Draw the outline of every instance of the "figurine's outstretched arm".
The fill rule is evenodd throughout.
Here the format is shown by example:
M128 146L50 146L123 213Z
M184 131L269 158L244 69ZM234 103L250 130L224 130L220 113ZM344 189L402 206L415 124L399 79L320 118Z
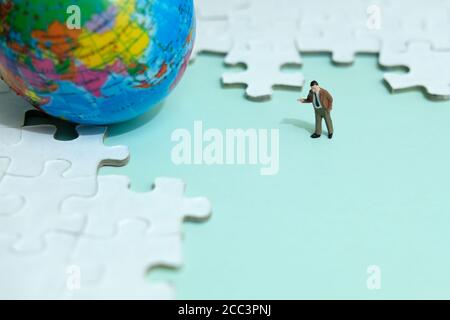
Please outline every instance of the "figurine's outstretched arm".
M309 92L308 97L305 99L299 99L298 101L302 103L312 103L313 101L313 97L311 92Z

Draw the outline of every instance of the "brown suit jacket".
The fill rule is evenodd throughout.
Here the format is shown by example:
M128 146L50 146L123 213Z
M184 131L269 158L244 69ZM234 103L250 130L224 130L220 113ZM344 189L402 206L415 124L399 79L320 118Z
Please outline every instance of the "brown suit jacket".
M333 98L330 93L326 90L322 88L321 87L320 94L320 102L322 106L328 110L332 110L333 106ZM306 98L305 103L313 103L313 94L312 90L311 90L308 95L307 100Z

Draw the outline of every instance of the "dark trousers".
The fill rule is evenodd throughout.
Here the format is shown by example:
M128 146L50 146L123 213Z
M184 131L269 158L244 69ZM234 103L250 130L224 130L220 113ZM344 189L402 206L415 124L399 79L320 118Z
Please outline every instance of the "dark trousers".
M329 134L332 134L334 132L332 119L331 118L330 111L323 107L319 109L315 109L315 123L316 121L315 128L315 132L318 136L322 134L322 119L325 119L325 121L327 128Z

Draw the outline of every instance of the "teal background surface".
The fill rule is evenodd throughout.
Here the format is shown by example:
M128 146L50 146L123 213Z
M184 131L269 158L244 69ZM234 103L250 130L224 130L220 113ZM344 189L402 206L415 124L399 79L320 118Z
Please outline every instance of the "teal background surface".
M420 90L391 94L382 81L384 71L378 67L376 56L358 56L353 66L335 66L327 55L307 55L301 70L308 81L316 79L334 95L335 138L330 141L324 136L318 140L308 138L314 127L314 115L311 105L299 105L296 100L308 91L276 91L271 101L259 103L245 100L243 88L221 88L220 75L227 69L219 56L202 55L189 67L186 75L178 87L162 106L131 122L110 127L107 145L124 144L131 148L131 161L125 168L103 168L100 174L122 174L130 176L135 191L147 191L156 177L165 176L181 178L186 182L188 196L206 196L212 201L214 211L211 219L203 223L185 223L184 228L184 267L178 271L155 271L150 277L151 281L169 280L176 284L179 299L239 299L360 298L379 299L402 298L450 298L450 184L450 160L449 137L450 102L429 101ZM274 176L260 176L258 166L175 166L171 160L171 133L179 127L192 131L195 120L202 120L205 128L280 129L280 172ZM366 285L368 265L378 265L381 269L381 290L368 290Z

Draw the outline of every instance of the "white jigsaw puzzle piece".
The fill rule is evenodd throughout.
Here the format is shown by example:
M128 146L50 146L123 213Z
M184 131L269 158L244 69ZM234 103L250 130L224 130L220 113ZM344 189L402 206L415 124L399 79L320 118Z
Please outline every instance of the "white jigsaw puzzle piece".
M8 158L1 158L0 156L0 184L2 179L6 174L11 160Z
M356 54L361 53L378 53L381 48L381 41L367 29L367 7L362 0L347 0L346 5L336 2L331 3L327 1L325 6L322 0L316 13L309 11L305 15L296 40L300 51L305 52L328 52L332 53L332 60L337 63L349 64L354 62Z
M297 16L291 5L294 0L268 0L257 2L249 0L234 3L230 3L215 1L208 2L209 8L204 10L208 13L199 15L199 37L201 41L197 52L205 51L222 52L227 48L228 55L224 61L228 64L238 64L242 63L247 65L247 71L240 73L225 73L222 77L222 82L227 85L240 84L247 85L247 97L255 99L262 99L269 98L272 94L274 86L302 87L303 83L303 76L299 73L282 73L281 67L288 64L301 64L300 56L296 49L294 38L297 26ZM214 24L222 26L214 38L215 29L207 27ZM213 50L202 49L212 46ZM204 2L202 6L208 6ZM201 17L206 16L209 20Z
M180 234L182 222L186 219L205 220L211 215L211 203L205 198L188 198L184 196L185 188L184 183L178 179L164 178L156 179L154 189L149 192L139 193L130 190L130 181L127 176L98 176L98 192L92 197L71 197L64 201L62 208L62 214L80 214L88 216L84 234L95 236L111 236L117 232L116 227L117 222L126 219L141 219L149 222L154 235Z
M105 146L103 142L106 131L106 127L81 126L77 127L79 138L69 141L59 141L54 138L56 131L56 127L48 125L41 125L37 126L24 127L21 131L21 139L18 143L11 145L0 145L0 157L11 158L11 163L8 169L8 174L12 175L29 176L37 176L42 172L45 162L52 160L65 160L71 162L71 168L63 175L70 177L95 176L100 166L105 165L123 165L128 161L129 155L129 151L127 147L123 146Z
M45 251L19 255L11 252L10 248L16 241L12 238L8 238L0 236L0 299L61 299L67 287L66 285L70 271L69 259L77 240L72 236L61 234L47 234L45 236L48 246Z
M236 45L226 58L225 62L230 65L235 65L243 63L247 66L246 70L242 72L225 73L222 77L222 81L224 85L243 84L247 86L246 93L247 97L254 99L264 99L269 98L273 93L274 86L283 86L295 88L301 88L304 83L304 78L302 74L293 72L292 73L282 72L281 69L284 65L293 64L300 65L302 61L292 42L280 42L275 44L254 41L249 43L243 43Z
M0 202L1 206L0 211L0 217L4 217L3 218L11 216L16 213L19 212L24 205L26 200L24 196L12 195L0 195Z
M415 41L428 41L435 50L450 50L450 34L445 30L450 30L450 2L445 0L432 0L425 2L401 0L349 0L344 3L330 0L318 0L313 3L303 0L253 0L239 1L199 0L199 34L203 34L197 53L204 50L200 48L217 48L222 52L228 45L220 47L223 43L218 39L226 39L232 43L227 56L228 62L237 61L251 67L246 72L235 74L226 73L222 78L225 84L247 84L247 98L269 98L272 94L270 87L271 78L275 72L281 77L281 71L265 72L266 63L270 64L273 53L269 50L263 50L257 54L250 55L240 52L250 50L244 49L251 41L258 41L269 46L276 44L276 40L285 39L296 42L301 52L331 52L336 63L353 63L356 53L385 53L406 51L408 43ZM447 99L446 87L448 83L445 75L439 77L427 87L439 98ZM218 28L216 35L213 27L208 30L208 23L200 23L208 19L227 23L228 27ZM282 78L281 82L288 82L290 87L292 80ZM290 61L277 61L282 64ZM273 81L274 85L281 81Z
M226 1L220 0L195 0L196 13L199 18L214 19L220 20L222 19L226 19L233 15L234 12L241 10L250 6L252 0L230 0Z
M197 30L196 39L194 45L193 51L191 55L191 61L194 61L198 54L204 52L225 54L231 49L233 41L229 35L228 30L230 28L229 24L227 20L207 20L197 18Z
M60 211L63 200L73 195L86 196L91 196L95 194L97 186L94 177L72 178L64 178L62 174L70 168L70 162L56 160L47 162L42 175L35 177L4 176L0 184L0 207L11 206L12 197L19 197L24 200L19 210L13 214L5 215L0 215L0 234L12 235L18 238L11 249L17 252L37 252L45 249L45 242L42 237L47 233L56 230L61 230L78 233L83 230L85 223L84 217L77 215L62 215Z
M434 51L430 43L422 42L413 42L408 46L408 50L404 52L383 52L380 56L380 63L385 67L405 66L409 68L409 72L406 74L386 73L385 79L395 91L408 88L421 87L426 88L428 94L439 97L443 99L450 99L450 50L444 51Z
M444 30L450 30L450 7L447 1L438 0L418 1L413 2L405 0L387 0L369 1L366 2L367 6L374 6L378 7L380 22L379 29L372 30L372 33L380 39L382 43L382 51L406 51L409 42L414 41L426 41L432 43L433 47L437 49L450 49L450 37ZM407 13L404 13L405 8L408 8Z
M152 284L148 279L148 271L156 267L164 266L172 268L180 267L182 263L181 240L180 235L164 236L155 236L147 223L136 220L127 220L119 223L118 232L114 237L108 239L83 237L79 239L72 261L72 265L92 265L97 263L103 271L98 279L89 283L84 282L79 290L69 293L66 298L73 299L175 299L174 288L167 284Z

